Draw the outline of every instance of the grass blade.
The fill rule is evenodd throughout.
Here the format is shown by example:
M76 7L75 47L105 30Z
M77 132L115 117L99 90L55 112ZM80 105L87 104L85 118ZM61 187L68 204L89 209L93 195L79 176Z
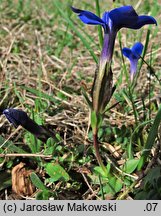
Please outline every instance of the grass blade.
M33 172L32 172L30 176L32 183L39 189L43 191L48 191L48 190L44 185L43 183L37 175Z
M12 141L7 141L5 144L5 140L1 135L0 138L0 148L1 150L3 145L4 151L6 149L14 153L21 153L19 154L24 153L29 153L25 151L22 149L22 148L15 145L14 144Z
M150 38L150 29L147 30L146 40L143 52L142 59L145 57L147 51ZM140 66L138 71L140 71L141 68L143 64L143 60L142 61L141 59L141 61Z
M98 25L98 31L99 39L100 47L102 50L103 40L103 35L102 30L102 26ZM96 8L96 15L100 17L100 11L99 0L95 0Z
M94 52L91 48L90 43L89 45L89 41L86 40L84 36L80 33L75 25L72 21L64 11L61 7L61 3L60 2L56 0L57 1L53 1L54 4L58 10L60 14L69 25L71 28L77 35L81 40L90 53L96 63L98 63L97 57Z
M161 105L159 109L159 110L156 116L153 124L150 130L147 140L146 144L145 144L143 152L138 165L138 170L140 170L143 166L146 160L149 155L152 148L155 142L155 140L157 136L158 132L158 128L160 124L161 120Z

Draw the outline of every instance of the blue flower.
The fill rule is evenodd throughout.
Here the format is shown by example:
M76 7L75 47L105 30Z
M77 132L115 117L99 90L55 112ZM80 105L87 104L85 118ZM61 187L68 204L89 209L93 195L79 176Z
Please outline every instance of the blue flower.
M72 11L76 13L79 17L83 23L91 25L100 25L104 28L105 35L107 34L110 36L106 36L106 39L104 39L104 44L102 52L102 57L108 58L109 61L112 58L114 45L115 38L118 31L123 27L133 29L138 29L147 24L157 24L156 20L151 16L144 16L146 15L138 16L138 15L132 6L121 6L123 7L116 8L103 14L102 18L101 18L97 16L93 13L89 11L77 9L78 8L71 7Z
M131 81L132 81L136 73L137 69L138 61L140 58L143 50L143 46L142 43L138 42L137 43L136 42L130 50L130 48L126 48L126 47L122 49L122 51L123 55L129 59L130 63L130 75Z
M121 6L123 7L116 8L110 11L106 11L101 18L97 16L93 13L89 11L77 9L78 8L71 7L72 11L75 12L83 23L91 25L101 25L104 30L104 38L103 45L99 62L98 72L95 76L94 82L92 90L92 100L93 108L96 113L103 112L105 109L105 107L109 101L111 96L109 96L110 94L113 80L112 75L111 65L116 36L118 31L122 28L138 29L147 24L157 24L156 20L151 16L144 16L146 15L138 16L138 15L132 6ZM107 98L107 92L110 93ZM105 100L105 103L101 102ZM107 80L109 85L107 85Z
M29 118L25 112L21 110L15 109L5 109L3 112L3 113L11 124L14 124L12 125L16 128L20 125L25 126L26 122L28 119Z
M121 6L123 7L116 8L103 14L102 19L91 12L90 11L82 10L72 7L71 8L73 12L77 13L82 22L83 22L86 24L96 25L100 25L104 28L105 32L107 31L108 33L109 29L114 29L118 31L120 29L124 27L134 29L138 29L147 24L157 24L156 20L151 16L144 16L146 15L138 16L138 15L132 6Z
M44 142L46 142L48 138L52 137L53 138L56 140L56 138L54 134L53 133L42 126L39 125L31 119L28 116L24 111L18 109L14 109L10 108L11 109L5 109L3 112L3 113L11 124L13 124L16 128L21 125L21 126L27 130L39 139L43 141Z

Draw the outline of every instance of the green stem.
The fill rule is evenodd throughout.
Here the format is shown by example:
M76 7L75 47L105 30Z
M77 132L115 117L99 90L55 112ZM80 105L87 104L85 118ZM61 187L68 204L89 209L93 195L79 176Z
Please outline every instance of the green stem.
M134 102L132 92L130 87L129 90L129 94L131 102L134 115L135 121L136 126L138 126L138 119L137 116L138 118L137 113L135 106L135 103Z
M100 165L102 169L106 174L107 170L104 164L103 163L103 162L99 153L98 139L98 135L97 134L98 130L97 129L95 133L93 133L93 142L95 151L96 157L97 160L99 165Z

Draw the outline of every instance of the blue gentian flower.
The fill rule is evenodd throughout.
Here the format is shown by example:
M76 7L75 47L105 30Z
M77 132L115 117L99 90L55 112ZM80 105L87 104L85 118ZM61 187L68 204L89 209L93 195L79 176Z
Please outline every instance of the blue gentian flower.
M138 15L132 6L121 6L123 7L116 8L103 14L102 18L101 18L97 16L93 13L89 11L77 9L78 8L71 7L72 11L78 14L79 17L83 23L93 25L100 25L103 27L105 35L104 37L104 41L103 48L101 56L101 60L106 59L106 61L110 61L112 58L115 40L116 35L119 30L124 27L127 28L134 29L138 29L147 24L157 24L156 20L151 16L147 16L143 15L139 16Z
M130 75L131 81L132 81L136 73L137 69L138 61L140 58L143 50L143 46L142 43L138 42L137 43L136 42L130 50L130 48L126 48L126 47L122 49L122 51L123 55L129 59L130 63Z
M16 128L20 125L25 126L27 119L29 118L25 112L21 110L15 109L5 109L3 112L3 113L11 124L14 124L12 125Z
M27 114L23 111L18 109L9 108L11 109L5 109L3 112L3 113L11 124L13 124L13 126L17 128L17 127L21 125L21 126L27 130L39 139L44 142L46 142L48 138L52 137L53 138L56 140L54 133L48 130L42 126L37 124L36 122L29 118Z
M110 11L106 11L101 18L97 16L93 13L89 11L83 10L78 9L74 7L71 7L72 11L75 12L83 23L91 25L101 25L104 30L104 40L100 58L98 72L95 76L94 82L92 90L92 97L93 109L96 113L103 112L112 95L112 85L113 79L112 75L111 64L116 36L118 31L122 28L138 29L147 24L157 24L156 20L151 16L144 16L146 15L138 16L138 15L132 6L121 6L123 7L116 8Z

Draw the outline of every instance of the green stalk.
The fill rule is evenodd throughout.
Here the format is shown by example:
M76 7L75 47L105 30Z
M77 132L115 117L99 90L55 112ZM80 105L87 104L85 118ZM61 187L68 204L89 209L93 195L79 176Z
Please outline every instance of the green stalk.
M135 106L134 99L133 101L133 96L131 90L131 88L129 88L129 95L132 106L133 111L135 120L136 127L138 124L138 119L137 112Z
M143 60L145 56L148 46L150 38L150 29L147 30L146 40L143 52L142 58L140 59L142 59L139 69L139 72L143 64Z
M99 146L98 141L98 130L97 128L93 134L93 142L95 151L96 157L97 160L99 165L106 174L107 170L104 164L103 163L102 159L99 152L99 148L98 144Z
M118 32L118 36L120 49L121 57L123 65L123 73L125 74L126 82L128 83L129 77L128 70L127 72L125 61L123 56L122 49L123 48L122 45L122 39L121 34L122 33ZM121 83L122 81L122 71L121 73Z

